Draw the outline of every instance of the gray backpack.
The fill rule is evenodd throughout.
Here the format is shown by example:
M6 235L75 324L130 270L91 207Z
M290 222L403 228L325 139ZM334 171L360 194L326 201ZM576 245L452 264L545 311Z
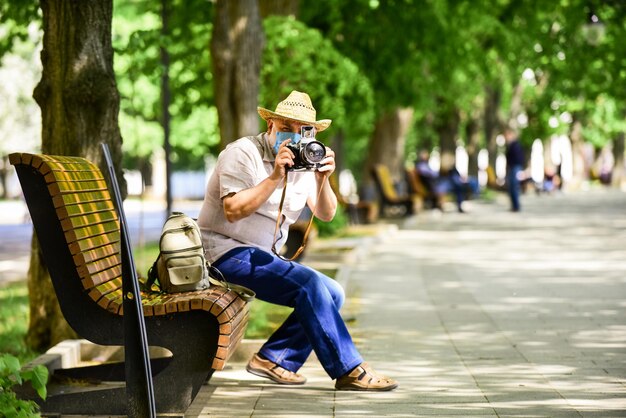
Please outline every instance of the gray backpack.
M195 220L181 212L173 212L168 218L163 226L159 244L160 253L148 272L148 278L144 286L144 291L153 291L155 283L161 292L166 293L184 292L207 289L211 286L220 286L237 293L244 301L251 302L255 297L255 292L245 287L227 282L220 271L206 261L200 230Z
M161 291L167 293L183 292L206 289L210 286L209 275L209 267L205 257L200 230L196 222L190 217L180 212L173 212L168 218L163 227L159 244L160 254L148 273L147 289L152 287L156 280Z

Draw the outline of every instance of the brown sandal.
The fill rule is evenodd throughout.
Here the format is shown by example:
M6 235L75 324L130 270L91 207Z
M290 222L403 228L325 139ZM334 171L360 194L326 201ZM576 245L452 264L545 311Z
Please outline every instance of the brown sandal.
M335 389L340 390L369 391L389 391L395 389L398 385L396 381L387 377L377 375L374 371L368 364L364 362L350 372L340 377L336 380Z
M306 377L286 369L269 360L262 358L256 353L248 363L246 369L248 372L260 377L268 378L279 384L290 385L303 385L306 381Z

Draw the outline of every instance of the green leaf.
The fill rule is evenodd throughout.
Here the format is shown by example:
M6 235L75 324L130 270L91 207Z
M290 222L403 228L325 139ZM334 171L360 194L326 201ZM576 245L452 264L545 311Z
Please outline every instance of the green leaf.
M22 377L20 373L20 364L19 359L9 354L4 354L0 359L0 381L3 387L10 387L14 384L8 384L8 382L14 382L18 384L22 384Z
M8 374L14 374L19 372L21 367L20 364L19 359L9 354L4 354L0 359L1 368L3 372L3 374L7 373Z
M31 383L33 387L37 392L40 397L45 401L47 394L46 382L47 384L49 374L48 370L44 365L39 365L32 369Z

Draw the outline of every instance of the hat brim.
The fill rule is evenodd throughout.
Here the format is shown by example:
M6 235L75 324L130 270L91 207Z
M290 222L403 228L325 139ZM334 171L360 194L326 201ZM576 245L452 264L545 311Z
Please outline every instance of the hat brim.
M296 121L296 122L314 126L317 131L320 132L328 128L333 121L329 119L325 119L317 121L308 121L285 116L281 114L272 111L261 107L256 107L259 114L264 120L273 119L278 119Z

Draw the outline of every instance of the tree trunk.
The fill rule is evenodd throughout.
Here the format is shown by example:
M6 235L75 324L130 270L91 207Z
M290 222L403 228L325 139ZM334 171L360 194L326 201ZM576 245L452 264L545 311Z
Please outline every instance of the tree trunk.
M42 152L48 154L83 156L105 168L104 159L99 143L108 143L116 166L117 176L125 196L126 190L121 169L121 137L118 124L119 100L113 69L113 51L111 43L112 0L101 0L85 2L69 2L61 0L41 0L44 35L41 56L43 67L42 77L34 92L34 97L41 109L42 115ZM28 282L30 297L30 320L27 342L34 350L42 350L74 334L62 318L47 270L40 257L39 244L33 235Z
M625 168L624 154L625 152L625 134L622 132L614 139L613 144L614 167L613 169L611 182L613 187L620 188L624 179L625 173L624 174Z
M0 198L4 199L8 198L7 183L7 168L10 167L8 156L2 156L0 163Z
M259 6L262 19L271 15L290 16L297 16L299 9L299 0L259 0Z
M466 125L465 129L466 139L466 150L468 154L468 176L477 178L479 169L478 166L478 154L480 150L480 124L478 115L471 115L469 120Z
M371 170L375 164L382 164L387 166L395 181L397 181L404 178L403 172L404 168L404 151L406 139L406 134L412 122L413 116L413 109L409 108L396 108L379 118L376 123L372 138L369 145L368 157L363 178L367 187L373 187L373 182L371 176Z
M218 114L222 147L242 136L257 134L259 129L259 119L256 109L258 101L261 58L264 45L264 35L256 0L217 0L211 46L214 82L214 93Z
M496 137L500 128L500 124L498 114L498 110L500 106L501 98L501 92L499 88L495 88L488 86L486 89L485 101L484 120L483 128L489 156L489 166L494 167L497 156L497 148Z
M445 172L451 168L454 165L456 152L456 141L458 136L460 121L460 115L458 110L452 105L444 103L440 103L440 108L441 110L436 116L434 128L439 138L441 161L441 170Z
M572 177L569 182L570 186L576 188L580 186L585 179L585 160L584 141L582 131L582 123L578 120L576 115L574 115L574 120L571 126L569 137L571 142L572 162Z

